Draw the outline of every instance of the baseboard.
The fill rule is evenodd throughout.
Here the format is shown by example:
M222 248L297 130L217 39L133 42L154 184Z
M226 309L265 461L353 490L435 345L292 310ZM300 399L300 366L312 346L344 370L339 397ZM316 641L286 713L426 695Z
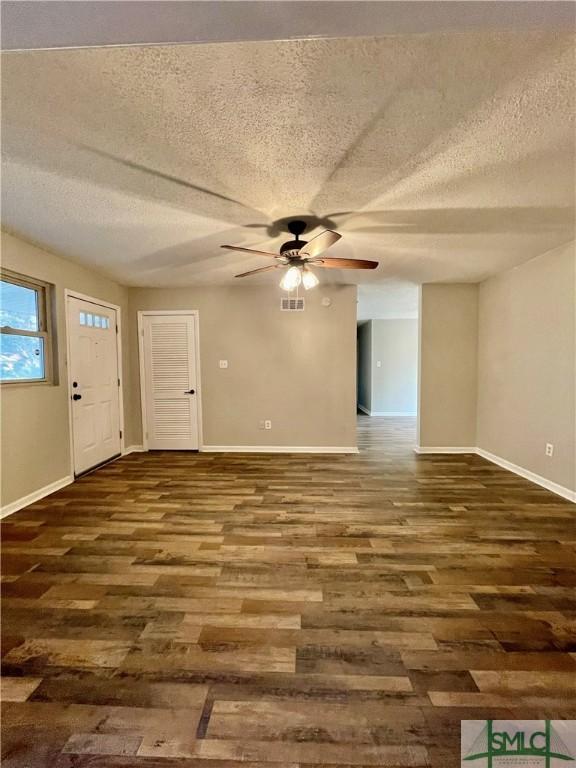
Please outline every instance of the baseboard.
M358 409L367 415L372 415L370 410L364 406L358 403L357 406Z
M27 495L0 508L0 519L1 519L45 497L53 493L74 482L73 476L66 476Z
M576 492L549 480L533 472L502 458L480 448L476 448L476 453L483 458L548 490L576 504Z
M357 447L310 446L227 446L205 445L201 448L201 452L236 453L303 453L326 454L356 454L359 452Z
M437 447L417 446L413 450L418 454L475 454L507 470L528 480L533 483L550 491L576 504L576 492L570 489L553 482L533 472L489 452L477 447L467 447L455 446L449 447L441 446Z
M124 456L128 455L134 452L144 452L145 450L143 446L144 445L133 445L125 447L125 448L122 454Z
M330 454L356 454L359 452L357 447L305 446L225 446L205 445L200 448L200 452L216 452L220 453L224 452L239 453L307 453ZM134 452L145 452L143 445L134 445L124 448L123 457Z
M452 446L438 446L434 447L424 446L415 446L414 451L419 454L476 454L478 450L474 447Z

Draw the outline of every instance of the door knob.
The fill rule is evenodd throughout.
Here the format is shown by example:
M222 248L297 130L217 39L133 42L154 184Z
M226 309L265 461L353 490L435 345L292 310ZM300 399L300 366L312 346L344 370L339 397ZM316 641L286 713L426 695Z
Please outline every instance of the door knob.
M184 393L189 394L195 394L195 390L193 389L190 390Z
M72 399L75 401L79 400L83 397L79 394L73 394Z

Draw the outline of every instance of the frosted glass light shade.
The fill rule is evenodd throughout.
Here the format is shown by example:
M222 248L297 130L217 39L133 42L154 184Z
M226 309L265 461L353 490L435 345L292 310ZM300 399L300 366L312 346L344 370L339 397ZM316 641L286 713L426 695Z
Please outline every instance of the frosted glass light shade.
M306 290L316 287L319 283L319 280L315 274L309 269L305 269L302 276L302 282Z
M289 268L283 277L280 283L280 287L286 291L290 291L294 289L300 285L302 281L302 275L300 269L294 266Z

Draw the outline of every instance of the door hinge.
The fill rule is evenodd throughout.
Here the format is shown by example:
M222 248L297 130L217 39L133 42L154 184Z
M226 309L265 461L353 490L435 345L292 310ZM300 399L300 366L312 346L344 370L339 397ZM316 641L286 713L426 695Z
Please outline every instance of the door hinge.
M118 325L116 325L115 330L116 330L116 334L118 334L119 330L118 329Z
M119 433L120 437L121 439L123 435L123 434L122 430L121 429Z
M121 383L119 378L118 377L117 381L119 388L121 384Z

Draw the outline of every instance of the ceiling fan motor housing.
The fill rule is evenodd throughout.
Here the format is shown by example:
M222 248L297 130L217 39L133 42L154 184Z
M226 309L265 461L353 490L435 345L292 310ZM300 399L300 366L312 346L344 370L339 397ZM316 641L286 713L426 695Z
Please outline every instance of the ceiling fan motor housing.
M289 251L293 251L298 252L303 246L307 244L307 241L299 240L292 240L284 243L280 248L280 254L283 255Z
M295 236L295 240L288 241L281 246L280 253L282 255L290 251L298 252L307 242L299 239L299 236L306 230L306 222L302 220L293 220L287 223L287 228L290 233Z

